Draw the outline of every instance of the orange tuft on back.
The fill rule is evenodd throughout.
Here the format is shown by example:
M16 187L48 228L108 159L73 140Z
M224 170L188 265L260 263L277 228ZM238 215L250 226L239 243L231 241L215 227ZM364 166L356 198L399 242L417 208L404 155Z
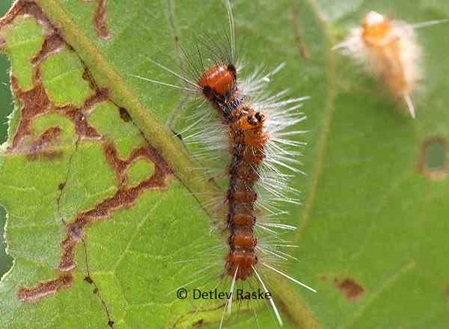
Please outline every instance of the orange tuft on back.
M382 46L382 42L389 36L393 28L391 23L388 19L381 15L375 12L370 12L364 19L362 23L362 37L364 42L372 46Z

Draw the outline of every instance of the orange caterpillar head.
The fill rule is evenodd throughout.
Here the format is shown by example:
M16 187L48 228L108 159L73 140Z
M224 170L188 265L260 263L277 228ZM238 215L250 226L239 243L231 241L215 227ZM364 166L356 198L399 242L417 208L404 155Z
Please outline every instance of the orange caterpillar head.
M203 95L209 100L214 101L223 101L229 98L229 97L236 87L236 69L234 65L230 64L226 65L220 64L210 68L203 73L199 79L198 84L202 90Z
M375 46L381 44L390 34L393 28L390 20L384 16L374 11L370 11L365 17L362 22L362 37L365 43Z
M255 156L260 163L263 159L263 152L257 152L252 149L253 148L263 149L268 140L268 135L264 129L267 117L262 112L255 112L255 110L246 104L245 104L237 108L236 115L241 117L232 123L229 137L230 137L233 142L231 143L242 143L251 148L247 148L248 155L254 158L250 161L255 161Z

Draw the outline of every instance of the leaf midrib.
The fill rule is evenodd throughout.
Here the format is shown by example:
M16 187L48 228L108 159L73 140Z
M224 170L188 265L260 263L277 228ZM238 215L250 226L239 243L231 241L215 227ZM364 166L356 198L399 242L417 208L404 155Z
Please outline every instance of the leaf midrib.
M124 80L113 65L107 60L100 48L96 47L82 31L57 0L36 0L36 2L53 23L58 21L58 27L62 33L66 42L72 46L92 73L99 84L108 88L113 101L120 106L126 108L132 119L150 145L154 147L166 161L176 177L204 204L209 204L210 195L219 191L218 187L201 173L190 169L196 167L194 159L189 154L181 142L177 140L169 130L155 118L153 114L145 107Z
M165 124L161 124L142 103L123 79L116 68L108 61L102 52L82 31L68 13L64 9L57 0L35 0L38 5L48 16L53 23L58 22L58 27L65 39L80 57L84 63L91 71L99 85L108 87L112 100L120 106L126 108L132 119L150 145L156 149L166 161L175 175L183 184L199 201L203 205L212 204L208 198L222 191L214 183L210 181L199 172L188 170L197 166L181 142L174 138L172 133L166 128ZM291 285L284 280L279 280L274 287L273 291L293 325L300 326L306 329L321 327L305 303L301 300ZM305 206L304 219L309 217L321 172L323 159L325 154L327 137L333 109L333 97L330 96L323 125L324 127L320 137L318 162L314 170L314 177L311 192ZM330 86L333 82L333 64L331 60L328 67ZM330 45L330 38L327 32L324 22L320 19L325 34ZM307 0L309 6L317 13L314 4ZM176 24L172 22L175 34ZM171 0L170 5L174 5L175 1ZM336 88L330 88L334 94Z

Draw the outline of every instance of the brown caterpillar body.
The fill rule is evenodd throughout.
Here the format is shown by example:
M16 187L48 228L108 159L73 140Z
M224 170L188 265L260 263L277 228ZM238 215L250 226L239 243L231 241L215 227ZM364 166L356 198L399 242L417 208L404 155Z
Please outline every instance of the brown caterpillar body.
M264 147L268 139L268 135L264 130L265 115L256 111L248 104L244 100L236 84L236 70L233 64L227 65L217 65L208 69L200 78L198 83L202 90L204 95L219 113L223 122L228 128L228 137L232 159L229 169L229 184L226 196L228 207L227 223L230 233L228 241L229 245L229 251L225 259L225 273L239 280L245 280L253 274L253 268L258 262L255 250L258 241L254 235L254 226L256 222L256 214L254 205L257 199L257 194L255 190L255 185L259 179L258 169L265 157Z
M272 94L265 93L264 89L271 77L282 69L285 65L279 65L272 71L265 75L260 69L237 84L237 70L235 66L235 30L230 1L225 0L229 19L230 34L223 39L218 36L206 37L199 41L204 41L206 54L201 54L202 49L197 46L194 56L184 54L185 63L180 74L156 62L151 61L156 65L182 81L182 85L174 85L161 81L139 77L144 80L182 90L200 102L196 111L185 118L189 124L182 132L191 131L184 140L196 149L203 147L197 155L211 161L212 166L208 168L209 173L222 167L215 154L207 151L227 151L231 155L226 171L228 182L225 198L226 215L221 214L221 223L226 223L228 248L224 259L224 269L220 279L231 279L230 290L223 312L219 327L223 328L226 313L230 313L233 300L240 300L234 297L235 285L250 286L254 282L268 294L268 289L262 278L262 274L271 271L304 287L311 291L315 290L283 272L269 265L272 257L285 259L290 256L282 251L276 252L277 247L295 247L286 241L276 237L278 244L265 247L267 232L259 242L256 236L256 226L275 236L277 229L295 230L294 226L277 222L262 222L259 217L262 207L273 215L286 212L277 208L276 202L298 203L291 195L297 191L289 186L291 176L280 171L302 172L295 166L299 164L295 157L301 154L289 148L300 147L304 144L293 137L305 131L290 129L306 118L296 111L307 97L293 98L286 97L287 90ZM272 298L267 301L271 306L280 326L284 323ZM258 204L262 195L273 198L266 205ZM211 113L210 105L219 113L219 120ZM231 41L229 50L224 42ZM216 265L215 262L211 265L197 273ZM215 228L223 228L219 223Z

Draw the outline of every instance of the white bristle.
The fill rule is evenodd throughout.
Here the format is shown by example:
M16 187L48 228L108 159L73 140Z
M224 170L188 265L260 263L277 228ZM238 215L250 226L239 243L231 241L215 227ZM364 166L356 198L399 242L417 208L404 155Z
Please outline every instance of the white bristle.
M178 119L182 124L179 129L175 125L174 129L199 163L193 170L201 170L220 185L229 184L233 145L230 144L231 136L230 127L224 123L218 112L227 110L225 106L210 103L204 96L198 82L199 74L209 67L204 67L205 62L212 67L220 64L233 64L237 71L237 87L240 104L249 106L254 112L264 114L263 131L268 140L261 149L264 157L263 162L254 169L258 177L255 187L248 187L258 195L254 205L257 218L254 230L258 243L255 249L259 261L253 268L254 272L250 278L245 279L269 292L268 288L261 276L280 275L313 291L313 289L270 265L297 259L281 249L297 247L281 238L281 231L294 231L297 227L279 222L279 217L288 215L285 204L300 204L298 197L299 192L292 184L296 176L304 174L299 168L301 164L299 159L304 142L297 139L306 132L297 126L307 118L299 110L308 97L289 97L291 91L287 89L273 93L269 92L271 81L279 76L286 64L282 63L278 65L270 72L260 67L247 75L242 71L243 65L235 61L234 22L229 2L227 2L228 18L231 32L229 37L230 47L228 58L220 58L223 49L215 41L204 38L209 43L207 51L211 51L213 47L218 47L217 54L200 55L200 63L198 68L190 66L191 76L187 73L180 74L156 62L152 62L167 73L180 79L179 86L151 79L139 77L144 80L172 88L182 89L198 102L193 106L186 106ZM211 231L223 234L223 230L228 230L226 218L223 214L229 201L226 197L226 192L221 195L210 195L210 201L206 206L216 209L216 217ZM207 248L209 258L212 254L215 258L210 267L203 264L203 269L194 273L195 279L188 284L196 283L208 276L205 272L216 270L216 263L223 265L223 248ZM219 325L222 329L227 314L231 313L234 291L239 280L237 267L233 273L228 291L232 297L227 299ZM272 298L269 302L280 325L284 322ZM246 145L248 153L256 154L261 151L254 146ZM223 282L231 277L229 271L224 277ZM228 235L222 247L227 248ZM196 264L196 260L182 264ZM201 265L202 255L197 263Z

